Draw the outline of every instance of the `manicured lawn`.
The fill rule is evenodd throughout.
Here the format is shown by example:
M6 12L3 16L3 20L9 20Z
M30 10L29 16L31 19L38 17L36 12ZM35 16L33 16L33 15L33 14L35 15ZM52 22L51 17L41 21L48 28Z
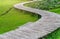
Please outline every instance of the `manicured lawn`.
M50 34L44 37L44 39L60 39L60 28ZM37 6L38 4L38 2L34 2L30 3L24 5L30 7L39 9L41 8ZM54 12L58 14L60 14L60 8L57 8L49 10L50 12Z
M38 19L37 16L32 16L31 12L24 11L20 10L14 8L13 5L20 2L26 1L28 0L0 0L0 34L7 32L11 30L13 30L19 27L19 26L24 24L28 22L33 22L37 20ZM12 7L12 9L10 10L8 9L10 8ZM6 11L7 11L9 12L7 13ZM5 11L6 13L4 14ZM5 15L2 15L3 14ZM9 11L8 11L8 10L9 10Z
M47 39L60 39L60 28L57 29L57 30L48 35L43 38Z
M56 8L56 9L49 10L49 11L54 12L58 14L60 14L60 8Z

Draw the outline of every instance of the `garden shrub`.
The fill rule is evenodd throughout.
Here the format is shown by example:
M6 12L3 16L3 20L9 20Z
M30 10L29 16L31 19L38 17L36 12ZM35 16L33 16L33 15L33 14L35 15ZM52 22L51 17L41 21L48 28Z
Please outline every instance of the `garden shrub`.
M44 0L40 1L36 1L38 2L36 8L39 8L47 10L60 7L60 0Z

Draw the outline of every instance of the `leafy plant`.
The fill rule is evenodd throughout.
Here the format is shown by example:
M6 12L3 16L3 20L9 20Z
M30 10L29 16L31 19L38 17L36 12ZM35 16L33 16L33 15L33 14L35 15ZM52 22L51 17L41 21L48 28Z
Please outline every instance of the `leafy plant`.
M37 3L37 7L35 8L39 8L38 7L42 9L46 9L47 10L55 8L60 7L60 0L44 0L40 1L36 1L39 3Z

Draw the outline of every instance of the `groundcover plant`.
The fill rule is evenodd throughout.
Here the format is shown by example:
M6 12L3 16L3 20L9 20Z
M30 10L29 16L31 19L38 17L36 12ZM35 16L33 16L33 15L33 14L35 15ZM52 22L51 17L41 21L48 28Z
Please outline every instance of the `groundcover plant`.
M0 0L0 34L2 34L11 30L13 30L24 24L28 22L33 22L37 20L38 19L36 14L35 16L30 13L32 12L22 11L24 10L19 10L14 8L13 5L18 3L28 1L26 0Z
M36 3L27 4L27 6L30 6L30 4L32 8L33 7L44 10L48 10L58 8L60 7L60 0L44 0L38 1L38 0L34 2ZM33 6L32 7L32 5L33 5Z
M60 0L45 0L39 1L37 0L37 1L26 4L24 5L26 6L38 9L50 11L51 12L56 12L54 13L60 14ZM60 28L55 31L51 33L44 37L42 38L45 39L60 39ZM40 39L40 38L39 37L39 39Z

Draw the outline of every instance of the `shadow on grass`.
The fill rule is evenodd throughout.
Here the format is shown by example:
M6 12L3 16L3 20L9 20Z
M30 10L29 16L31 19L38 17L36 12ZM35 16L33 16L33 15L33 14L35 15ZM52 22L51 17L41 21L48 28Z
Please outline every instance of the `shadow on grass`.
M12 7L10 8L5 12L0 15L1 16L5 15L6 14L14 8Z

